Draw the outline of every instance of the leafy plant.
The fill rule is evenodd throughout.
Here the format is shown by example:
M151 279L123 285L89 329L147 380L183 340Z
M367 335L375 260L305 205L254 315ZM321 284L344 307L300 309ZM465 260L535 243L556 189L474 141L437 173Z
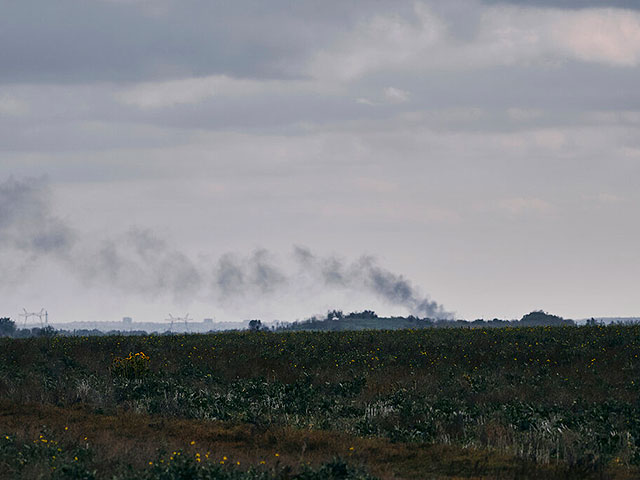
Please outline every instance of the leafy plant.
M123 358L119 357L114 358L111 365L111 371L114 376L127 378L129 379L138 378L142 378L149 374L150 370L150 357L143 352L131 353L128 356Z

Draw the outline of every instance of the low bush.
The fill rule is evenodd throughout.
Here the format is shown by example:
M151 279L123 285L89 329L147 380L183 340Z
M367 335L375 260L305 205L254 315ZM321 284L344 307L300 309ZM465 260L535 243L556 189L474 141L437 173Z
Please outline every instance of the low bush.
M131 379L136 378L142 378L149 374L150 370L150 357L143 352L131 353L128 356L123 358L119 357L114 358L111 365L111 371L112 375Z

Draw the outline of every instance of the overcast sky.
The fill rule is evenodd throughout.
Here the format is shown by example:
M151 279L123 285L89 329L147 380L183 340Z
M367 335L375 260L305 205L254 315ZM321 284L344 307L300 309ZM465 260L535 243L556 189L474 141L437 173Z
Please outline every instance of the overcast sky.
M536 308L571 318L640 315L640 8L637 1L383 1L43 0L0 0L0 314L15 317L21 309L48 309L51 321L112 320L127 315L137 320L163 320L169 313L228 320L252 318L294 320L335 307L350 311L370 307L384 314L449 314L462 318L517 318Z

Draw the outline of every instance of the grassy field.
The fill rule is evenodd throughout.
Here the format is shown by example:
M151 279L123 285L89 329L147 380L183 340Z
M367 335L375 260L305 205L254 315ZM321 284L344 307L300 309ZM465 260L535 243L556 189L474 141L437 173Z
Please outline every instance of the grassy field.
M452 329L340 332L244 332L197 335L129 337L72 337L0 339L0 474L1 478L240 479L269 479L576 478L640 478L640 326L594 326L556 328Z

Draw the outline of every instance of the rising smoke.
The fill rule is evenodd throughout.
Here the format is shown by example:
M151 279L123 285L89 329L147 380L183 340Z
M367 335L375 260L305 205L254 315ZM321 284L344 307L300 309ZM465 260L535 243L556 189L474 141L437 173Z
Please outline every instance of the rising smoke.
M20 181L10 178L4 182L0 184L0 246L19 250L31 256L37 256L43 254L59 254L67 252L73 244L74 236L71 229L60 219L52 214L51 207L51 190L47 181L43 178Z
M346 288L351 290L368 291L390 304L402 306L416 316L435 318L447 318L451 316L441 305L420 294L412 284L402 276L389 271L379 266L374 257L364 256L352 262L346 262L334 256L324 257L319 257L313 254L309 249L297 246L294 250L294 257L303 269L319 273L324 283L328 286L336 288Z
M218 290L221 295L221 299L242 296L249 294L259 294L263 295L272 294L277 290L286 286L289 281L286 274L278 268L272 255L266 249L259 249L245 259L233 254L226 254L221 257L213 271L213 290Z
M255 299L278 296L303 283L302 278L309 278L317 291L319 285L329 291L367 292L390 304L404 307L412 314L423 317L446 318L451 316L442 306L423 295L404 277L380 267L372 256L364 256L353 261L346 261L335 256L317 256L305 247L295 247L291 258L282 260L266 250L260 249L246 256L228 253L213 261L201 259L196 261L149 230L132 228L125 232L97 242L84 241L82 236L53 213L51 206L51 189L45 179L19 181L11 178L0 184L0 245L3 251L18 252L25 263L44 257L54 259L88 285L104 285L131 294L136 294L151 298L167 295L180 302L187 302L191 299L209 299L223 305L250 298ZM4 268L3 262L4 256L0 256L0 268Z
M148 229L132 228L126 232L105 240L94 250L90 247L81 253L76 248L72 267L81 274L84 282L103 283L125 291L144 295L152 298L168 294L176 300L185 300L198 294L204 282L203 276L198 266L187 255L172 247ZM83 261L78 265L78 259Z

